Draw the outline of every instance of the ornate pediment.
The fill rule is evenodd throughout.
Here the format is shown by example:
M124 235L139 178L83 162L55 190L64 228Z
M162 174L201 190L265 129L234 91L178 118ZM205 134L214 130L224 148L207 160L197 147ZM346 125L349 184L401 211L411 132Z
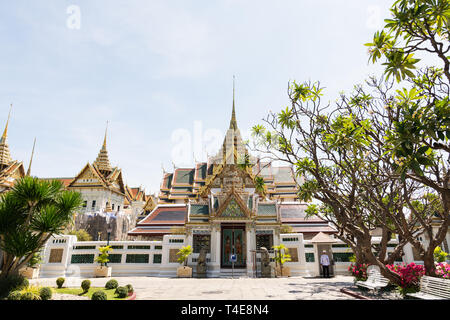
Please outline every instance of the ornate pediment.
M252 215L252 213L239 195L233 188L221 206L219 207L215 216L217 217L230 218L250 218Z

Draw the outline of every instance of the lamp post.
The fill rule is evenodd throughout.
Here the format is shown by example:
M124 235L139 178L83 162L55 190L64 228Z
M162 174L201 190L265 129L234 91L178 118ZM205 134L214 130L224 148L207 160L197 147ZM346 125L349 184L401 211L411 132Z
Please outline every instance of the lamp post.
M107 246L109 245L110 237L112 231L112 227L109 226L107 229Z
M112 233L112 228L109 226L108 225L107 232L107 246L109 246L110 237L111 231ZM105 264L106 268L107 266L107 261Z

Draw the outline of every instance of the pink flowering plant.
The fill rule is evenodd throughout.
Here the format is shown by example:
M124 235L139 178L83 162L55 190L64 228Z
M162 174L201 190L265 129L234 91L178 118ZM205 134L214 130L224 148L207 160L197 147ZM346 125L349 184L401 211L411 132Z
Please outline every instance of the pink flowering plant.
M435 268L436 276L446 279L450 279L450 264L443 262L445 263L437 263Z
M404 264L398 265L387 265L388 269L396 273L401 277L401 283L398 289L404 297L407 293L411 293L419 291L420 285L420 279L425 273L425 269L423 265L419 265L414 263L407 264L409 265Z
M354 281L366 281L367 279L367 270L368 264L353 264L353 263L349 266L348 271L350 271L353 277L355 278Z

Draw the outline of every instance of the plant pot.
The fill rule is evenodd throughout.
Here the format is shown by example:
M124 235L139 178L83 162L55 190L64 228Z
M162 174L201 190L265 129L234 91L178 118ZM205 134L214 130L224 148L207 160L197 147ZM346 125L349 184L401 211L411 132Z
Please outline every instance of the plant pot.
M25 267L19 271L19 273L28 279L35 279L39 277L39 274L40 268Z
M177 277L184 278L191 278L192 276L192 268L190 267L184 266L177 268Z
M94 274L95 277L111 277L112 269L112 267L101 266L97 266L99 267L96 267Z
M283 266L282 270L278 265L275 270L276 274L276 276L280 277L289 277L291 276L291 272L289 267L285 266Z

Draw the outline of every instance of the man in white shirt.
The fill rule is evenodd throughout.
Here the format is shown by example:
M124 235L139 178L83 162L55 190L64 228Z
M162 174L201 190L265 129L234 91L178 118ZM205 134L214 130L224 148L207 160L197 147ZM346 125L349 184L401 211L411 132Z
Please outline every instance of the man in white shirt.
M329 269L330 261L328 255L326 254L326 250L323 250L323 254L320 257L320 263L322 266L323 273L323 277L329 278Z

